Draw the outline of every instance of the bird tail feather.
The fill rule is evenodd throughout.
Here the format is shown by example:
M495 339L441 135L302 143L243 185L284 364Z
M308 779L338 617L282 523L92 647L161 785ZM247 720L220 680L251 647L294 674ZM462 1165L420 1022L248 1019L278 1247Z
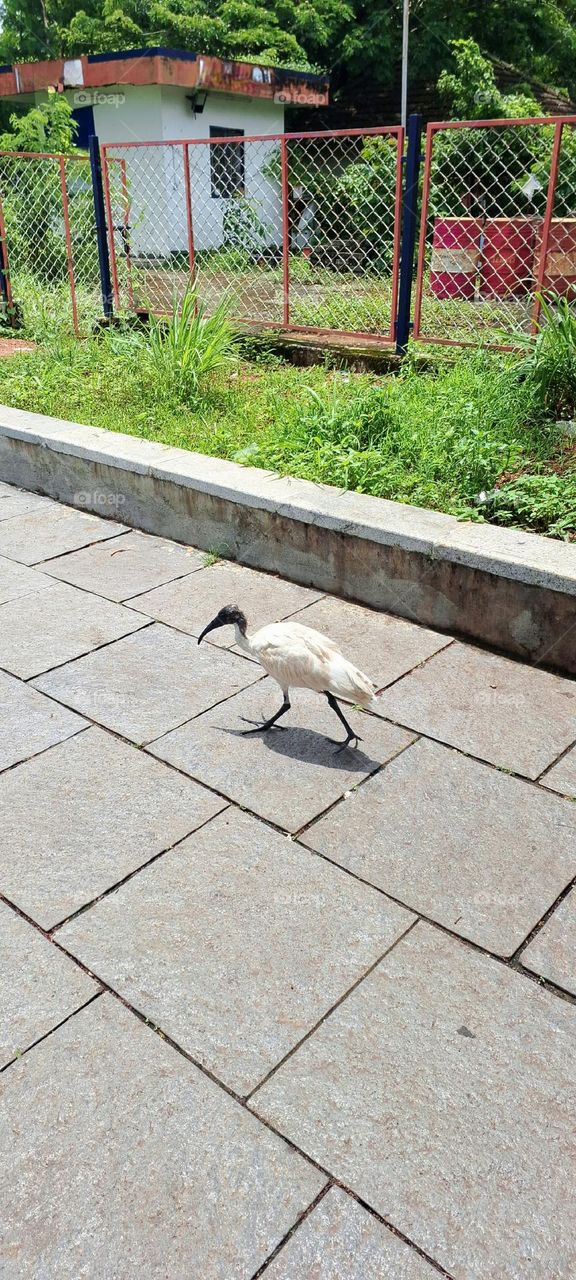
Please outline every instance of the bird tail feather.
M374 683L362 672L339 655L331 661L330 676L330 689L335 696L351 703L356 703L370 710L376 692Z

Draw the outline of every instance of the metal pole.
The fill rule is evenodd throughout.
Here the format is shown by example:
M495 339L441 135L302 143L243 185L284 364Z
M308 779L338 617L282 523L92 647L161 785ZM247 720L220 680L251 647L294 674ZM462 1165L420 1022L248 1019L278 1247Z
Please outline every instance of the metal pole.
M407 126L408 73L409 29L410 5L410 0L403 0L402 55L402 72L401 95L401 125L405 130Z
M69 280L73 326L76 336L80 337L76 296L75 277L71 229L70 224L68 196L66 178L66 156L60 155L59 162L62 206L64 224L67 264Z
M281 141L281 187L282 209L282 250L283 272L283 325L288 326L290 318L290 300L289 296L290 284L290 271L289 264L290 242L289 203L289 182L287 144L284 136Z
M91 171L94 206L96 236L101 290L103 309L105 318L112 318L113 314L112 289L108 251L108 243L106 231L106 221L99 142L97 136L90 135L88 141Z
M406 353L411 324L410 315L417 219L419 171L420 167L421 115L411 113L407 126L407 148L405 162L405 175L398 305L396 328L396 353L402 356Z

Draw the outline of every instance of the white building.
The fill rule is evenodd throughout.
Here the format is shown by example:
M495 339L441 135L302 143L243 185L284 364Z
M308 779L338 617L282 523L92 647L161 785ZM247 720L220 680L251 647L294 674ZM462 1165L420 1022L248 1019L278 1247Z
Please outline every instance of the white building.
M276 137L283 132L285 105L324 105L329 97L326 77L159 48L0 67L0 95L25 107L43 99L50 90L63 91L71 102L78 125L77 145L86 148L89 134L95 134L105 149L115 224L123 215L122 189L129 191L130 242L132 254L159 257L188 249L191 223L194 251L219 248L224 242L232 219L243 220L257 248L280 243L281 223L279 144ZM186 164L188 168L191 220L188 216ZM218 141L232 135L236 140L230 143ZM152 146L133 146L137 143L156 143ZM172 145L187 141L191 146Z

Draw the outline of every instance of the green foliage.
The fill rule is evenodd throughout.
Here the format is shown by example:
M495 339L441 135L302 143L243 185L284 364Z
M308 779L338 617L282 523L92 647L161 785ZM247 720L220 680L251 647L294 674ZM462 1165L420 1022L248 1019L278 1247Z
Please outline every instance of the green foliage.
M10 117L10 129L0 135L0 150L67 153L72 152L77 125L72 116L72 107L63 95L51 92L46 100L31 108L23 115L13 113Z
M46 282L57 284L66 274L66 249L62 224L62 201L60 172L56 161L32 161L22 158L1 157L0 164L3 202L11 269L16 281L21 273L32 272ZM0 151L42 151L68 153L74 150L73 141L77 127L69 104L62 95L51 93L48 99L21 116L14 114L10 117L10 130L0 135Z
M336 240L349 242L354 246L355 270L361 265L366 269L389 267L392 258L397 149L395 142L388 137L375 135L364 138L353 152L349 146L331 160L322 142L291 143L289 157L290 179L292 186L302 186L311 198L315 211L311 240L311 248L332 245ZM269 179L278 181L280 177L280 153L274 150L261 169Z
M157 45L185 48L227 57L253 57L260 61L303 68L321 66L331 69L334 89L353 101L357 87L393 88L401 47L401 0L252 0L85 0L79 11L71 0L44 0L39 9L36 0L3 0L0 61L10 62ZM410 59L411 78L432 84L446 65L446 37L476 40L487 53L505 58L524 72L576 94L576 0L486 0L472 4L469 0L420 0L413 5Z
M229 299L225 296L209 315L198 297L197 288L190 287L179 302L175 299L171 316L167 322L160 318L152 318L147 335L131 333L125 339L127 356L135 354L148 368L151 377L156 383L160 395L194 405L214 375L231 371L237 362L238 335L229 318Z
M535 418L533 391L519 383L488 356L480 355L462 359L434 375L424 375L409 367L400 376L364 386L360 394L351 395L349 385L336 378L328 393L308 395L297 416L278 422L274 441L265 440L251 463L287 473L296 468L297 474L380 496L446 508L448 494L458 494L460 502L470 501L479 489L492 488L501 473L520 464L530 446L538 451L544 433L538 429L531 433L525 425Z
M186 385L170 373L171 358L162 350L159 366L144 353L146 339L134 332L109 330L99 338L76 344L61 337L31 353L0 362L0 395L4 402L121 431L253 465L473 518L488 518L565 537L576 528L573 497L576 469L570 461L570 440L554 425L543 422L538 395L528 380L519 380L513 362L483 353L463 355L424 374L409 363L398 376L385 378L291 366L237 364L230 376L225 363L207 377L191 400L174 401L175 385L187 396ZM493 505L473 506L481 489L490 494Z
M514 480L504 484L492 493L486 506L486 516L499 524L525 527L560 538L565 538L576 533L576 469L563 474L549 474L523 475Z
M438 88L453 114L453 118L460 119L495 118L502 112L503 98L496 84L492 64L483 56L477 43L471 39L457 39L450 42L454 67L453 71L443 70L438 81Z
M233 199L227 200L223 216L223 243L232 249L253 257L258 257L264 250L267 244L271 229L261 218L257 202L243 195L236 195Z
M537 295L540 301L542 318L539 323L536 340L526 339L524 344L526 352L524 359L517 365L517 372L533 387L544 411L558 419L571 418L576 411L576 313L567 298Z
M434 151L435 158L432 191L432 211L439 215L462 215L495 217L526 213L542 212L545 203L554 128L527 125L509 128L448 130L437 136ZM451 41L454 71L441 73L438 85L456 119L517 118L542 115L541 109L535 100L525 95L502 95L497 87L492 66L472 39ZM522 191L530 174L536 176L540 174L541 190L532 200ZM576 190L576 164L573 169L569 165L564 177L572 186L572 199Z

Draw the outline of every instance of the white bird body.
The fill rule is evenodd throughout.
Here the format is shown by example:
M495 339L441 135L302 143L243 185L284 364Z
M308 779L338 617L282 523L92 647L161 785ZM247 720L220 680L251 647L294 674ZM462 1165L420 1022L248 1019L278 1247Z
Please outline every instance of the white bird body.
M369 708L372 704L376 690L374 682L345 658L338 647L332 640L313 629L296 622L288 621L266 625L250 636L243 636L240 628L236 627L236 644L257 659L260 664L279 685L284 693L295 687L306 688L322 693L329 692L344 701Z
M311 628L290 620L266 625L249 636L245 614L236 606L225 606L203 630L198 639L199 644L210 631L223 626L232 625L235 629L235 640L239 648L258 661L263 668L280 686L283 696L282 706L273 716L244 733L266 732L290 709L289 689L297 687L310 689L326 696L330 706L346 729L347 736L340 749L360 740L338 705L338 699L372 710L377 690L372 680L346 659L333 641Z

